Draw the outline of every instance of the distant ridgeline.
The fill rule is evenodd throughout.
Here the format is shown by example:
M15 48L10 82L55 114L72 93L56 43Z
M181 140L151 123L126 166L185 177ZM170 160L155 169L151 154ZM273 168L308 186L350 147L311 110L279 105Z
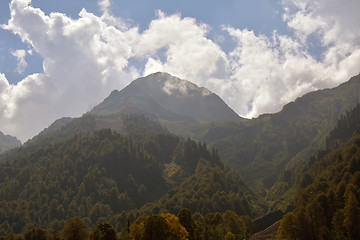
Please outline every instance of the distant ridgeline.
M21 141L14 137L8 135L4 135L1 131L0 133L0 154L6 151L19 146L21 145Z

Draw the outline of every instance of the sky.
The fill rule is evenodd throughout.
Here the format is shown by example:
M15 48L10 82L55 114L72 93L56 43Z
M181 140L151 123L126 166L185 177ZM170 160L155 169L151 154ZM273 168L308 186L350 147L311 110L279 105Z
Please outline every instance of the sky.
M159 71L163 71L207 88L218 95L240 116L252 118L264 113L273 113L281 110L283 106L310 91L338 86L360 72L360 1L356 0L214 0L180 1L158 0L62 0L0 0L0 131L17 137L23 141L30 139L57 119L65 116L78 117L90 110L110 94L115 89L121 90L134 79Z

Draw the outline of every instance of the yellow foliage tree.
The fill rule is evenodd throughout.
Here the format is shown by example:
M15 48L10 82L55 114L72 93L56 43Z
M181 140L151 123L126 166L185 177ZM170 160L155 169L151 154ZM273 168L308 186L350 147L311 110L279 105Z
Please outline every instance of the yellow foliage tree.
M170 231L174 232L177 237L178 235L178 239L181 240L187 240L189 235L185 228L180 223L179 219L175 215L167 213L165 213L159 215L164 218L167 222L169 227L170 227Z
M135 221L130 227L130 232L129 236L131 240L146 240L150 239L165 240L188 240L188 233L184 227L180 223L178 218L174 215L168 213L166 214L153 215L145 218L140 218Z

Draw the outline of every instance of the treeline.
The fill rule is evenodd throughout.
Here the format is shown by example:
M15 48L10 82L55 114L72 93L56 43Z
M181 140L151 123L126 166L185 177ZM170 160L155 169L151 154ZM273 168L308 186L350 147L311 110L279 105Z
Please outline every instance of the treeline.
M141 217L132 222L130 218L126 220L126 226L121 232L117 232L111 223L100 223L90 230L85 220L78 217L68 219L63 227L60 231L54 230L50 231L37 227L19 234L11 233L0 238L3 240L93 240L147 240L151 239L162 240L203 240L216 240L220 239L231 240L249 239L252 233L254 226L251 220L248 216L240 216L230 210L223 213L210 213L204 216L197 213L192 215L189 209L180 209L180 211L177 216L169 213L164 213Z
M278 239L360 239L360 136L359 131L360 113L359 115L360 104L349 112L340 119L336 127L327 139L327 150L319 151L317 155L310 158L308 165L297 182L298 190L295 197L295 210L285 215L279 228L278 235Z

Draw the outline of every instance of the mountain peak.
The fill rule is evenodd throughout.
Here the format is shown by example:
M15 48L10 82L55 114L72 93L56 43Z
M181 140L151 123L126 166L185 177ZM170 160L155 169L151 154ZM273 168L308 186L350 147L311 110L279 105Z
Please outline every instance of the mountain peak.
M91 113L104 115L118 113L137 113L149 115L168 121L191 121L220 122L229 120L238 121L242 119L230 108L226 104L221 98L207 89L196 85L192 82L175 77L167 73L162 72L158 72L135 80L126 87L120 91L113 91L110 96L92 110Z
M177 77L171 75L165 72L157 72L136 80L144 84L144 83L149 87L156 87L164 92L170 96L170 95L178 97L186 97L190 95L195 95L200 93L203 96L207 96L212 94L212 92L205 88L199 87L195 84L189 81L181 79Z

